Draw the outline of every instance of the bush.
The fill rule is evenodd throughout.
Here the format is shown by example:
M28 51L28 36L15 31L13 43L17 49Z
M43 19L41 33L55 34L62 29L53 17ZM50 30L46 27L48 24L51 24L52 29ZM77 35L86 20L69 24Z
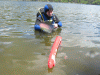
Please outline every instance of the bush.
M97 0L92 3L93 4L100 5L100 0Z

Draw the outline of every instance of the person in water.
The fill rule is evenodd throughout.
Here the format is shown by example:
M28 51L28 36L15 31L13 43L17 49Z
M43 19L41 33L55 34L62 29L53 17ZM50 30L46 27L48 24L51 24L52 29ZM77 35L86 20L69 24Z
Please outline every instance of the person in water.
M48 21L51 22L52 25L54 26L54 28L62 27L62 22L60 22L60 21L55 14L53 14L53 8L51 4L48 4L44 6L44 8L42 9L42 12L39 12L37 13L37 18L36 18L36 21L34 26L35 30L41 30L40 23L44 23L45 21ZM43 12L43 13L42 13Z

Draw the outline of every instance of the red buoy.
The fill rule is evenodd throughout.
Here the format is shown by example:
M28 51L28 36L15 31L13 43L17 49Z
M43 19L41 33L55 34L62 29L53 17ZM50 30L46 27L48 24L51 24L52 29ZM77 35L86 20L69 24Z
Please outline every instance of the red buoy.
M61 36L57 36L54 42L49 56L48 63L48 68L50 68L50 69L54 67L55 65L55 59L57 51L58 48L61 43L62 37Z

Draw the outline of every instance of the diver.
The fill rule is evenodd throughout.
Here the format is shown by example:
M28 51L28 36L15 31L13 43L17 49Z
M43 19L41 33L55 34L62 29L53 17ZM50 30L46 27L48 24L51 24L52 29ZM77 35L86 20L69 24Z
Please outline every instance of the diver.
M53 15L53 8L51 4L48 4L43 7L45 8L41 8L39 12L37 14L36 23L35 21L34 29L37 30L41 31L40 23L45 23L47 21L51 23L51 26L52 24L54 28L62 27L62 23L57 17L54 13Z

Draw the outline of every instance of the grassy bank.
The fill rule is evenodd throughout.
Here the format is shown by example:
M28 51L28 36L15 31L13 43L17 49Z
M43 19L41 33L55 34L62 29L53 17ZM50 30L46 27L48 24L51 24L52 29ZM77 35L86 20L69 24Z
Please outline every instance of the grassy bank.
M4 1L38 1L51 2L57 2L70 3L78 3L87 4L100 5L100 0L1 0Z

